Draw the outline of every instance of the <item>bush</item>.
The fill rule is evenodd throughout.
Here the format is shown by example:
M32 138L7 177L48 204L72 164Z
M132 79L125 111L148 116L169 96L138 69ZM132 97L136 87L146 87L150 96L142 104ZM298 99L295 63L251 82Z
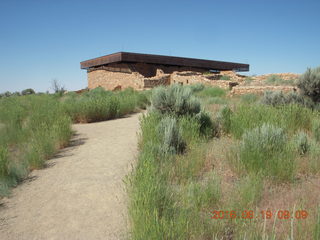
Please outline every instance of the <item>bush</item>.
M64 105L66 112L70 115L74 122L94 122L107 120L117 118L136 111L139 108L145 108L149 101L148 96L143 92L137 92L132 89L126 89L123 91L115 92L107 91L99 87L83 94L84 95L76 96L72 95L64 97Z
M217 115L217 119L223 132L228 133L230 132L231 128L231 118L232 112L228 105L224 105L219 111Z
M21 95L28 95L35 94L35 91L33 89L29 88L30 89L26 89L21 92Z
M218 87L205 87L207 88L203 88L205 89L197 93L198 96L203 97L224 97L226 94L226 90L223 89Z
M197 119L200 125L200 128L199 128L201 136L211 137L218 136L219 134L219 126L213 122L209 114L209 113L202 111L196 115L196 119Z
M165 154L174 154L181 153L185 150L186 144L183 140L181 130L177 123L176 119L172 117L168 116L164 118L163 118L157 127L159 136L160 136L161 141L160 148L161 152Z
M316 174L320 172L320 163L319 159L320 153L320 147L318 143L314 141L310 141L310 146L308 156L309 171L314 174Z
M247 94L241 95L241 97L240 97L242 102L247 104L251 104L256 102L257 101L259 97L255 94L249 94L251 93Z
M9 173L8 168L8 151L6 147L2 146L0 146L0 179L5 177L8 176Z
M205 87L203 84L199 83L195 84L189 85L189 87L191 90L191 91L195 93L196 92L202 91Z
M231 117L231 132L236 138L240 138L246 129L252 129L256 127L260 126L264 123L268 123L285 129L289 134L294 133L298 130L303 129L308 131L311 130L311 126L312 120L315 115L310 109L302 107L298 105L283 105L276 108L266 105L241 105L235 109Z
M208 104L227 104L228 102L229 101L225 98L219 97L210 97L207 101Z
M220 77L219 80L224 80L228 81L231 80L231 77L226 75L224 75Z
M276 106L279 105L292 104L296 104L310 108L314 108L314 104L312 102L301 95L295 92L291 92L286 94L280 91L266 91L263 96L261 100L261 103L268 105Z
M159 112L163 114L171 114L179 116L184 115L194 115L200 112L200 102L194 97L192 95L190 88L184 87L176 84L167 88L163 87L158 87L154 89L151 99L151 108L154 110Z
M264 95L261 100L262 105L263 104L275 106L279 105L283 105L286 104L286 98L282 91L266 91L264 94Z
M304 132L300 131L294 136L293 141L294 139L294 144L295 148L300 155L304 155L305 154L309 151L310 147L310 144L308 139L308 135Z
M287 143L287 137L283 129L267 124L263 124L262 126L245 132L243 136L240 145L239 161L248 172L258 173L262 171L265 175L273 177L278 180L292 180L294 169L294 163L290 149Z
M320 120L318 119L314 119L312 123L312 132L314 137L317 142L320 142Z
M320 102L320 67L319 67L312 69L308 68L306 72L300 76L297 85L300 89L302 94L303 95L310 98L313 102L318 103Z

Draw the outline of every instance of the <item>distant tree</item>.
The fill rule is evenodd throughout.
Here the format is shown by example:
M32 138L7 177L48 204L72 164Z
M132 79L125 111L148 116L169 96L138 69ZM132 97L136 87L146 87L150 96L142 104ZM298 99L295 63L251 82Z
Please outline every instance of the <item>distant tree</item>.
M12 94L12 95L17 96L21 96L20 92L17 91Z
M5 97L9 97L13 94L9 91L7 91L3 94L4 96Z
M35 94L35 91L33 89L29 88L24 90L21 92L21 95L28 95Z
M52 90L55 92L53 93L57 93L61 95L67 90L63 87L65 86L63 86L59 83L57 79L54 79L52 82Z

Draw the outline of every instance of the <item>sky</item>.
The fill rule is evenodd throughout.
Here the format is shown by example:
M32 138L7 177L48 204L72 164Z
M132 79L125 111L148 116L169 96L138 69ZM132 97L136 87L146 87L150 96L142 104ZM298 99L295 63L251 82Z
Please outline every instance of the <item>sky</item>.
M77 90L87 87L87 71L79 69L81 61L121 51L166 55L237 62L250 64L250 72L244 72L248 75L285 72L302 73L309 67L316 67L320 65L320 0L314 0L210 0L197 0L145 1L135 0L127 1L89 0L53 0L0 0L0 92L11 91L20 91L27 88L32 88L38 92L50 91L52 81L56 80L68 90Z

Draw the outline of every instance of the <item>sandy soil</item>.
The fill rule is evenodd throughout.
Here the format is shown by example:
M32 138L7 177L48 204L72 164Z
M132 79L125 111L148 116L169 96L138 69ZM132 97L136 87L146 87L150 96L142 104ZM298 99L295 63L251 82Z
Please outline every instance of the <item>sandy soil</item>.
M14 189L10 198L3 199L0 208L0 239L17 239L21 240L48 239L87 239L127 239L127 228L126 199L124 178L130 169L137 152L137 132L139 128L139 113L130 117L97 123L73 125L77 134L72 142L72 146L63 150L56 158L48 161L45 169L33 171L25 182Z

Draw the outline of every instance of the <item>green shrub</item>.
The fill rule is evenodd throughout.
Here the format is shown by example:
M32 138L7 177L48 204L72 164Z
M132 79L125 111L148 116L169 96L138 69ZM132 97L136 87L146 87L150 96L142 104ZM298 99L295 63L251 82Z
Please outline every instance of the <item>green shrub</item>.
M225 105L219 111L217 115L217 119L220 125L220 127L223 131L225 133L229 133L231 129L231 120L232 112L229 106Z
M129 214L132 225L131 239L189 239L193 236L199 236L202 230L209 226L209 219L203 223L203 218L202 211L215 206L220 198L220 184L218 180L215 176L209 176L197 180L206 162L206 150L207 146L203 143L204 138L200 135L200 123L195 116L187 115L175 116L162 114L158 111L150 111L149 113L141 117L141 137L139 143L140 152L135 170L129 177L128 181L129 203ZM185 154L172 154L182 152ZM208 238L209 234L204 235ZM188 149L183 149L188 146Z
M306 103L306 101L304 97L298 93L296 92L290 92L285 95L286 103L289 104L296 104L305 105Z
M312 123L312 132L314 137L317 142L320 142L320 120L318 119L314 119Z
M224 75L220 77L219 80L227 80L227 81L231 80L231 77L226 75Z
M35 94L35 91L33 89L29 88L30 89L26 89L21 92L21 95L26 95Z
M205 87L203 84L199 83L195 84L189 85L190 89L191 89L191 91L195 93L196 92L202 91Z
M202 136L200 133L200 121L194 117L188 116L182 116L178 118L178 123L182 131L181 130L182 135L182 139L184 139L188 144L189 145L197 144L199 143Z
M190 181L185 187L182 198L184 201L183 203L186 209L195 209L199 211L203 208L210 208L213 206L220 200L221 196L220 180L218 178L215 174L211 174L211 176L203 182Z
M250 104L254 103L259 99L258 95L254 94L249 94L251 93L242 95L241 96L240 98L243 103Z
M310 146L308 156L307 155L308 159L309 171L314 174L316 174L320 172L320 158L319 160L320 152L320 147L318 143L314 141L310 141Z
M200 125L200 128L199 128L201 136L211 137L218 136L219 132L218 126L217 123L214 123L211 118L209 114L210 113L204 112L206 111L202 111L196 115L196 119L197 119Z
M210 97L207 102L209 103L207 104L227 104L228 102L229 101L225 98L219 97Z
M240 138L244 132L248 129L252 129L256 127L260 126L264 123L268 123L282 128L291 134L298 130L303 129L308 131L311 130L311 123L313 118L315 114L310 109L297 105L281 105L276 108L266 105L239 105L233 112L231 116L231 128L230 132L237 138Z
M266 91L261 99L261 103L263 104L275 106L279 105L283 105L286 104L286 98L282 91Z
M159 112L163 114L173 114L178 116L185 115L192 115L196 114L200 112L200 102L194 97L192 95L190 88L185 87L175 84L167 88L163 87L158 87L154 89L152 94L151 101L151 105L152 109Z
M149 101L148 96L143 92L137 92L132 89L126 89L123 91L115 92L107 91L100 87L87 92L80 96L66 96L64 99L64 104L65 110L74 122L94 122L112 119L123 116L130 113L135 112L139 108L145 108Z
M263 185L262 176L259 175L261 174L250 174L246 176L245 176L237 183L236 188L234 192L235 195L233 199L229 199L231 200L233 209L249 209L251 208L260 201L262 194L263 189Z
M300 131L294 136L293 141L294 139L294 144L295 148L300 155L304 155L305 154L309 151L310 147L310 144L308 139L308 135L304 132Z
M263 124L262 126L245 132L240 145L239 160L240 162L248 172L258 173L261 172L278 180L292 180L294 171L294 162L292 158L291 150L287 142L287 137L283 129L267 124Z
M201 91L197 93L198 96L203 97L222 97L226 96L226 90L223 89L218 87L207 87L205 88Z
M317 210L316 217L316 222L314 224L313 234L313 238L314 240L319 239L320 239L320 205L319 205Z
M159 134L161 140L160 149L162 153L167 154L177 154L181 153L185 150L186 144L182 138L182 135L180 127L179 127L175 118L168 116L164 118L163 118L159 124L157 128L158 130L158 136Z
M8 176L9 172L8 167L9 162L8 159L8 151L6 147L2 146L0 146L0 178L4 178L4 177Z
M320 102L320 67L319 67L312 69L308 68L306 72L300 76L297 85L300 89L302 94L303 95L310 98L313 102L317 103Z
M8 194L9 187L15 186L27 173L31 169L43 167L45 160L53 156L58 149L67 145L72 133L71 128L71 121L70 117L66 115L61 103L56 97L47 95L32 95L6 98L0 100L0 121L4 124L1 130L0 139L0 149L3 149L3 146L8 146L9 149L4 152L1 150L0 171L2 176L0 180L0 195ZM4 158L7 161L5 164Z
M141 92L137 94L137 98L136 103L138 108L145 109L146 109L149 104L150 106L150 97L151 91L145 91Z

